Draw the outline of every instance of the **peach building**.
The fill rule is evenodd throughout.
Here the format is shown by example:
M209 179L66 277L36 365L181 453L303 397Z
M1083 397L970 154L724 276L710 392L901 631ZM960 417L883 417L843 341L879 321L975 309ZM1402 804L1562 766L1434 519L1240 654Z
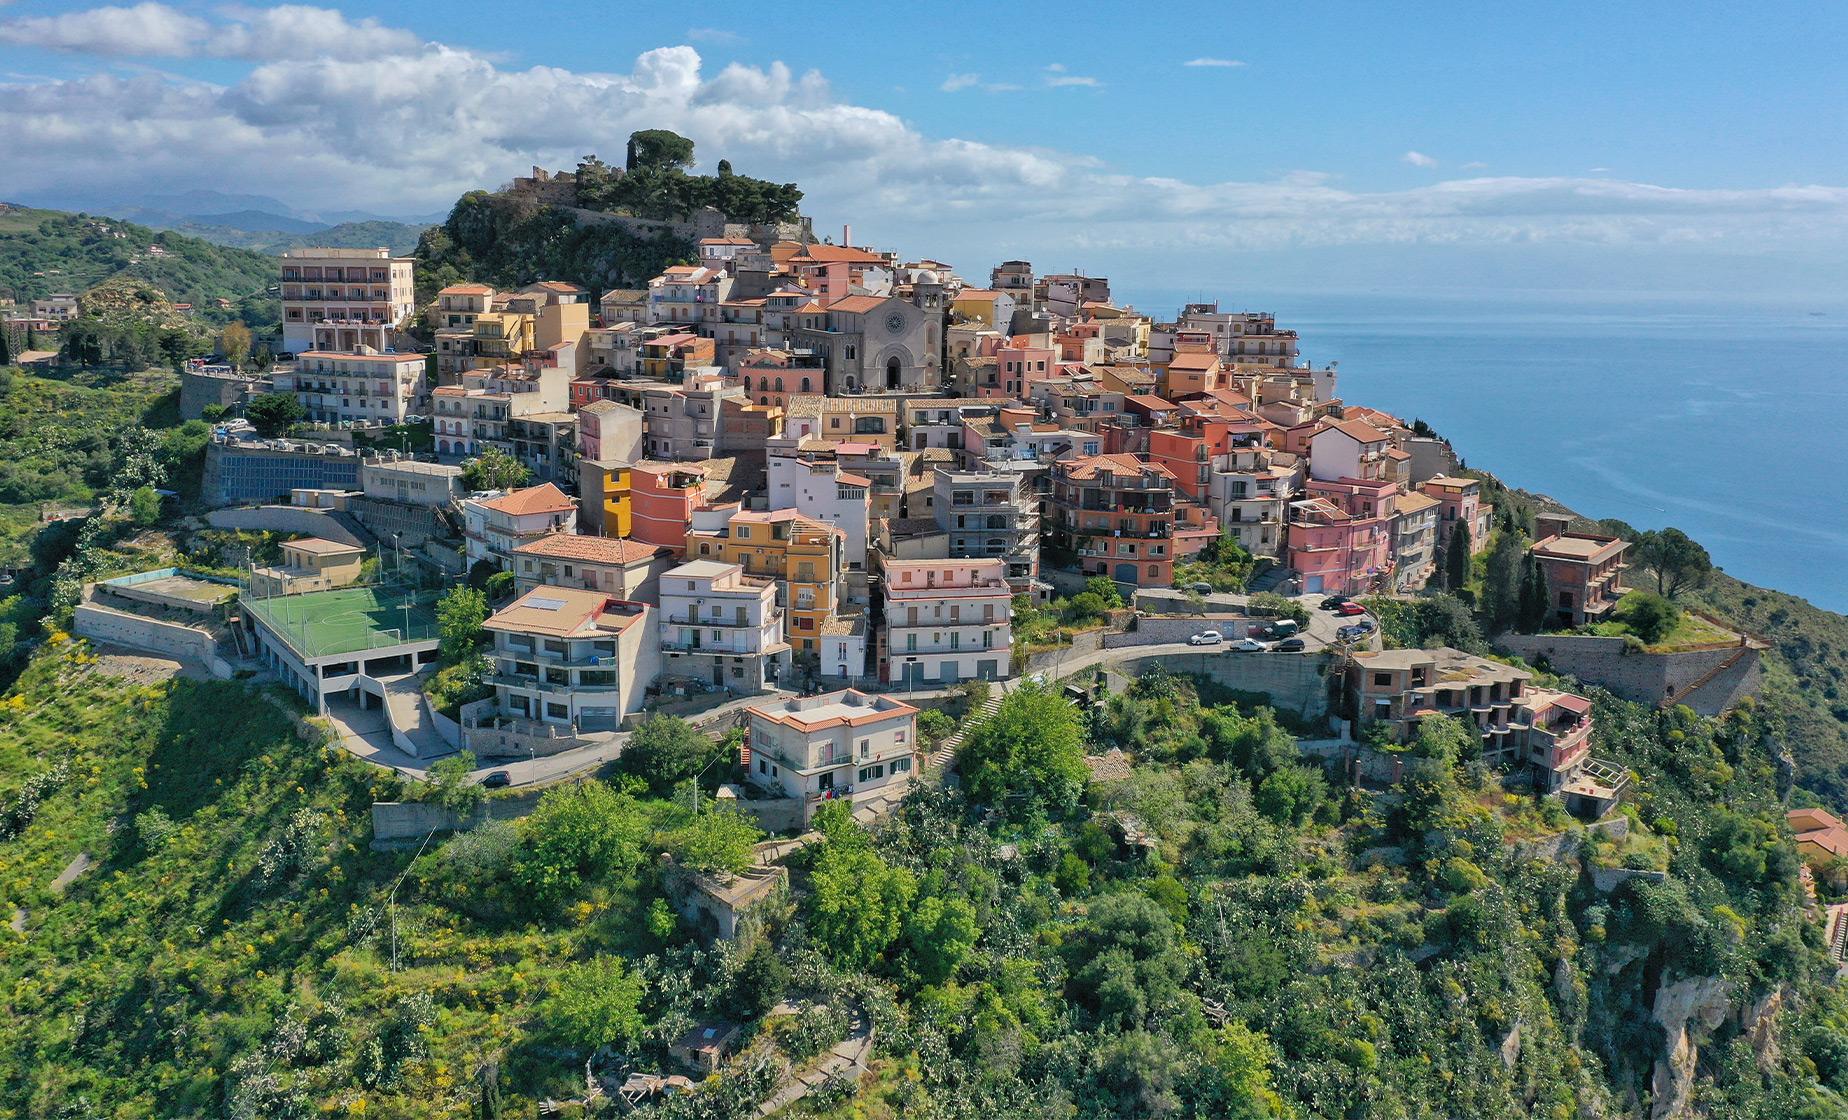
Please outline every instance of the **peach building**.
M1547 586L1549 618L1561 627L1574 627L1601 620L1610 614L1627 589L1623 584L1623 573L1629 566L1623 559L1629 543L1613 536L1567 532L1543 538L1529 549L1539 565Z
M1126 455L1099 455L1059 461L1053 466L1050 527L1053 544L1076 552L1081 570L1087 575L1107 575L1118 583L1147 587L1171 585L1176 551L1175 479L1167 468Z

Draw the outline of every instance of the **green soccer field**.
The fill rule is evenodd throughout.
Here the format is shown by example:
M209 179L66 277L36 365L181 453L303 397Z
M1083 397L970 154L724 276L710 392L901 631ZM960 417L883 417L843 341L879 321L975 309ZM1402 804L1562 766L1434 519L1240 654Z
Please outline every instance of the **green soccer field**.
M246 598L243 604L307 658L365 651L409 641L436 639L435 592L409 592L386 588L358 587L270 598Z

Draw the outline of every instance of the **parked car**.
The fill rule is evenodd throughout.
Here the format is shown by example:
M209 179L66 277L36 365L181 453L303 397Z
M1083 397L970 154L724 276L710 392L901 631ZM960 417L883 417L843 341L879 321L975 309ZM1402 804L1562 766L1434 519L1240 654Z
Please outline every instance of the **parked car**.
M1215 589L1212 584L1205 582L1197 582L1189 585L1188 590L1200 594L1204 595L1213 593Z
M1303 652L1306 648L1306 642L1300 638L1288 638L1272 646L1272 652Z
M511 785L511 778L507 771L502 770L492 772L485 776L481 784L484 788L491 789L505 788Z
M1334 612L1337 616L1350 617L1366 614L1366 609L1358 603L1348 601L1335 608Z
M1371 633L1377 628L1373 620L1369 618L1361 618L1349 625L1354 629L1362 633Z
M1221 643L1224 639L1222 634L1217 631L1206 631L1192 635L1188 639L1188 644L1196 646L1214 645Z
M1265 628L1273 638L1286 638L1294 636L1300 632L1300 625L1293 620L1286 619L1273 622Z
M1354 625L1340 627L1337 631L1337 639L1345 641L1350 641L1365 637L1369 633L1369 629Z
M1267 651L1271 648L1269 643L1252 637L1246 637L1231 644L1230 649L1235 651L1250 652L1260 652Z
M1320 609L1330 611L1336 610L1345 604L1351 603L1351 601L1347 596L1329 596L1320 602Z

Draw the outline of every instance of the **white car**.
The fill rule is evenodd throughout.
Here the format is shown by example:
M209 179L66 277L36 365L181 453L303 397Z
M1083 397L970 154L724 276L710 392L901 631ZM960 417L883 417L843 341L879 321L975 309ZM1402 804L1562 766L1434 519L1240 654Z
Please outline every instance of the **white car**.
M1215 631L1206 631L1188 637L1188 644L1196 646L1215 645L1221 643L1224 639L1222 633Z
M1234 651L1253 652L1262 652L1267 651L1271 648L1269 643L1255 638L1247 637L1234 642L1229 648Z

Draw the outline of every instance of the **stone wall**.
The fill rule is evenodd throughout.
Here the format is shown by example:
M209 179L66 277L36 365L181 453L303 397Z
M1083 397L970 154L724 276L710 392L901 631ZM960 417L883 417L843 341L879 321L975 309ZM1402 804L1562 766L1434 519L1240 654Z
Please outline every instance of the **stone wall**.
M202 372L191 370L181 370L180 416L184 420L202 418L204 409L212 404L227 408L239 407L251 396L267 391L268 379L242 376L217 372Z
M453 535L453 531L437 510L427 507L355 495L347 500L346 509L351 515L382 541L390 542L399 533L406 548L415 549L430 539L443 539Z
M804 802L798 798L736 798L722 802L749 814L765 833L776 834L800 829L804 824Z
M1289 654L1263 653L1239 654L1211 651L1199 653L1125 654L1108 666L1113 674L1133 677L1158 667L1170 672L1200 676L1233 690L1267 695L1273 707L1291 712L1303 719L1319 719L1328 713L1328 694L1324 675L1326 658L1320 653Z
M1640 703L1657 704L1666 700L1685 704L1704 715L1719 715L1760 690L1760 651L1755 644L1735 644L1670 653L1650 653L1630 646L1623 638L1588 635L1507 635L1496 639L1499 647L1534 664L1543 661L1553 670L1605 688L1619 696ZM1728 666L1708 681L1702 679L1723 666ZM1690 695L1689 689L1697 684L1701 686Z

